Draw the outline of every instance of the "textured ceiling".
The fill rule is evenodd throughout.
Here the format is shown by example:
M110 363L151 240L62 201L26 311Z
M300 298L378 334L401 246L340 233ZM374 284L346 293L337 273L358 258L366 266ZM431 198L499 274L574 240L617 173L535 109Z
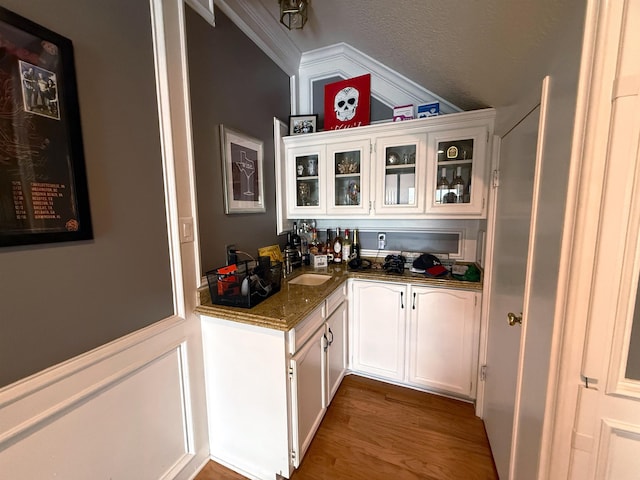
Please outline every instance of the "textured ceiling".
M273 15L273 28L284 30L302 52L344 42L379 61L404 76L465 110L508 105L520 96L523 87L538 84L544 75L544 57L560 38L565 24L575 24L569 18L584 15L585 0L413 0L311 0L308 21L303 30L288 31L278 23L278 0L251 0L261 2L264 9Z

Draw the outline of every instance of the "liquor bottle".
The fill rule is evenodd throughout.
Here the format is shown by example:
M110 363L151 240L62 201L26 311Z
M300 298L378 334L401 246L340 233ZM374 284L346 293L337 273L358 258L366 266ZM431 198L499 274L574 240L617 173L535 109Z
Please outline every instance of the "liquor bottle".
M317 230L314 228L311 233L312 233L311 240L309 244L309 253L313 255L318 255L321 251L321 247L320 242L317 235Z
M457 167L456 177L451 181L451 189L455 195L455 203L463 203L464 199L464 194L465 184L463 179L461 175L462 171L462 167Z
M350 233L350 229L345 229L345 235L343 240L342 249L342 257L344 262L348 262L351 258L352 252L352 243L349 237Z
M327 229L326 234L325 250L325 254L332 256L333 256L333 242L330 229Z
M301 239L298 233L297 222L293 222L293 228L291 234L291 243L294 249L298 250L302 255Z
M437 183L436 192L436 204L446 203L446 196L449 192L450 186L446 176L446 167L441 168L441 176Z
M360 246L358 238L358 230L354 229L353 233L352 250L352 258L360 258Z
M342 262L343 254L342 249L343 243L343 239L340 234L340 230L339 226L336 230L336 236L333 240L333 247L334 263L338 263Z

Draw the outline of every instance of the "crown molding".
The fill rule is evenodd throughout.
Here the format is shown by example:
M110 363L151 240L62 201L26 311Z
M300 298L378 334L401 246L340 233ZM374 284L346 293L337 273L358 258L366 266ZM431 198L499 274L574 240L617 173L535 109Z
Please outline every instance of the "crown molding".
M272 14L265 8L261 2L249 2L241 0L215 0L216 6L275 63L290 77L298 74L299 63L302 53L282 28L274 28L274 20ZM278 22L277 27L281 27Z
M384 104L391 108L399 105L440 102L440 112L443 114L461 112L460 108L391 69L376 60L345 43L339 43L330 46L303 53L300 58L298 77L298 93L297 97L299 109L298 114L312 113L313 107L313 82L335 76L340 76L344 79L371 73L371 95Z

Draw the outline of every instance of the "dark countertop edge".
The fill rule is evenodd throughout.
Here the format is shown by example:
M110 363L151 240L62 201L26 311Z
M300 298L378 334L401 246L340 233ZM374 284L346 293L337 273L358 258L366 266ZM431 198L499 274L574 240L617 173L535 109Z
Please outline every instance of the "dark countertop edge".
M297 269L293 275L282 280L282 290L251 309L212 304L210 298L208 287L202 287L198 290L199 304L194 311L201 315L282 331L287 331L293 328L318 306L345 281L352 279L371 281L390 282L442 288L482 291L483 282L469 282L446 278L431 278L424 275L408 272L401 274L392 274L379 269L362 270L362 271L347 270L343 267L333 265L326 268L316 269L307 266ZM295 295L306 295L307 299L295 312L282 315L275 315L264 312L269 302L273 308L278 306L272 302L282 298L287 289L292 289ZM311 287L307 286L288 285L288 281L304 273L315 273L330 274L334 277L325 284ZM261 310L265 313L253 313L254 309Z

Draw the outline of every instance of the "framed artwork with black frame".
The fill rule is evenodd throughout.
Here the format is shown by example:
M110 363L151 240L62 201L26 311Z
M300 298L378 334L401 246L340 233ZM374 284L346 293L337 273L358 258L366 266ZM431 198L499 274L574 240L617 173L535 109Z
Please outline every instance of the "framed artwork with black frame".
M70 40L10 11L0 8L0 246L10 246L91 239L93 235L90 215L72 44Z
M310 115L293 115L289 117L289 135L297 135L317 132L317 128L318 114L312 114Z
M223 170L223 177L225 214L246 213L261 213L266 211L264 196L263 144L261 140L249 136L236 130L220 125L220 136Z

